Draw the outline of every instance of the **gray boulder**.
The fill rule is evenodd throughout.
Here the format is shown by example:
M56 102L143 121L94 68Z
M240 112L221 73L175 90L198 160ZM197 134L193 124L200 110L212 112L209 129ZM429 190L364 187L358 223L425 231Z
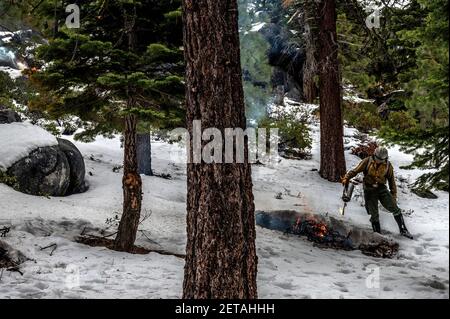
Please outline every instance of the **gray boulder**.
M41 196L65 196L73 194L85 192L88 188L85 179L85 165L82 155L75 145L69 141L62 139L58 139L58 145L38 148L12 165L6 172L6 176L11 178L4 181L16 189L16 190L27 194Z
M85 181L85 165L84 160L81 153L74 144L67 140L58 138L58 142L60 150L64 153L68 161L70 169L70 181L69 186L66 193L71 194L81 193L85 192L88 188Z
M39 148L30 153L27 157L23 158L15 163L8 170L6 174L14 178L14 188L19 191L30 195L47 196L62 196L66 195L69 188L71 175L69 162L64 152L57 146Z

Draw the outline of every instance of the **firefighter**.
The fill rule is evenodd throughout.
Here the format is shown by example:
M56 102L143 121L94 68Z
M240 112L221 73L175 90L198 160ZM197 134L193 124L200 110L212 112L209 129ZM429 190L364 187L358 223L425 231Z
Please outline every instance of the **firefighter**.
M401 209L397 206L397 190L394 173L394 169L392 165L389 161L389 157L388 150L384 147L378 147L375 151L374 155L365 159L354 169L348 172L342 180L344 186L348 185L351 179L360 173L364 173L364 181L363 179L365 204L367 212L371 217L371 221L374 232L381 233L381 228L379 218L378 202L380 202L388 211L392 213L399 227L401 235L411 239L414 239L406 227ZM385 184L389 183L389 191Z

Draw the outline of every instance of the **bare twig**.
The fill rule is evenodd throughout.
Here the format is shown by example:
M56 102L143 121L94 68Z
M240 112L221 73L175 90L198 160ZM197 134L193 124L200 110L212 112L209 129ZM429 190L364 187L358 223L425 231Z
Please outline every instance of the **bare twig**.
M160 246L161 246L160 244L150 238L145 234L145 230L139 230L139 231L146 239L152 243L157 245Z
M102 236L102 238L106 238L111 237L117 234L119 232L115 232L113 233L108 235Z
M144 216L143 217L139 223L139 225L143 223L146 220L151 217L152 213L152 211L145 210Z

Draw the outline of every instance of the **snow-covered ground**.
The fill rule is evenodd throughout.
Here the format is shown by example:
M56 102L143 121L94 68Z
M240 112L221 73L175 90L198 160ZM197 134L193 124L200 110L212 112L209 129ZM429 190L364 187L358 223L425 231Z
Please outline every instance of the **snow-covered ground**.
M11 232L3 240L31 259L20 266L23 275L16 272L0 272L0 298L181 298L184 259L152 253L148 255L132 255L111 251L104 248L94 248L75 243L72 238L81 233L108 226L106 219L115 217L121 210L122 191L121 186L121 171L114 173L113 168L122 164L122 151L118 138L110 140L99 137L93 144L76 143L85 157L90 187L88 192L64 198L35 197L19 193L0 183L0 226L12 226ZM419 198L408 190L405 182L399 182L399 203L406 213L406 223L415 237L413 241L400 237L394 218L382 210L382 228L400 243L400 252L397 259L378 259L365 256L359 251L348 252L317 248L304 239L257 227L257 245L259 260L258 284L260 298L449 298L449 193L437 192L439 199L433 200ZM274 166L254 166L253 172L256 209L265 211L285 209L332 215L360 227L371 228L359 196L349 205L345 218L340 213L342 186L322 180L315 169L319 169L319 126L311 125L314 142L311 161L283 160ZM152 214L140 225L137 244L178 253L184 253L186 239L185 220L186 178L184 165L173 161L179 154L176 146L161 142L153 142L153 166L157 173L171 173L173 180L156 177L143 177L144 191L143 214ZM391 159L398 176L410 181L421 172L403 170L398 167L411 161L411 157L394 148L391 152ZM346 129L346 145L355 144L354 129ZM358 158L347 153L348 167L358 164ZM40 249L55 243L57 248L52 252L53 248ZM283 193L282 199L276 199L278 193Z

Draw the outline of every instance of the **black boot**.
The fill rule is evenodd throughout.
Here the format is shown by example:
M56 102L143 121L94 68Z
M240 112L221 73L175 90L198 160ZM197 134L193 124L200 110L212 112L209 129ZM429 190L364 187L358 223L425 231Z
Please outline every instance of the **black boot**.
M401 214L396 216L395 215L395 219L399 227L400 233L401 235L410 239L413 239L413 236L411 235L406 227L404 220L402 215Z
M375 222L372 222L372 227L374 232L377 233L381 234L381 226L379 221Z

